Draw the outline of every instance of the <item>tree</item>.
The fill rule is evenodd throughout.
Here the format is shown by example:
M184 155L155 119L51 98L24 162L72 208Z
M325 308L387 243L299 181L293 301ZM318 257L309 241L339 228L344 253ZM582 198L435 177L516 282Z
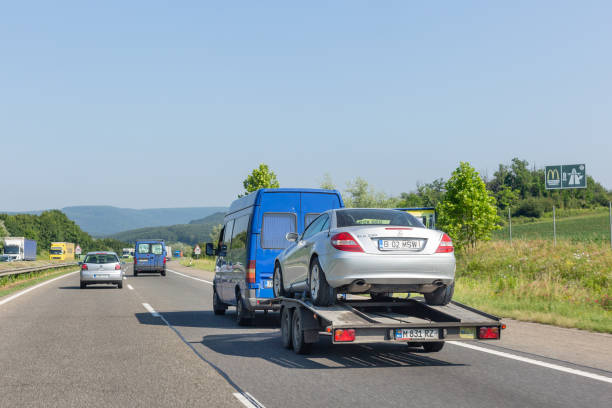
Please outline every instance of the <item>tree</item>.
M438 219L438 225L449 234L458 248L466 247L474 248L479 240L490 240L492 230L501 228L497 225L499 218L496 213L495 198L490 195L486 188L485 184L473 167L468 162L461 162L459 167L455 170L446 184L446 193L444 199L437 207Z
M336 188L329 173L325 173L322 181L320 184L320 188L324 189L333 190Z
M250 175L243 181L243 185L246 191L242 194L238 196L241 197L262 188L278 188L280 185L277 179L276 174L269 169L268 165L261 163L258 168L254 169Z
M349 182L346 190L347 194L344 198L345 206L347 207L362 208L382 208L397 207L399 203L398 199L393 197L389 197L382 192L377 192L369 186L368 182L361 177L357 177L353 182Z

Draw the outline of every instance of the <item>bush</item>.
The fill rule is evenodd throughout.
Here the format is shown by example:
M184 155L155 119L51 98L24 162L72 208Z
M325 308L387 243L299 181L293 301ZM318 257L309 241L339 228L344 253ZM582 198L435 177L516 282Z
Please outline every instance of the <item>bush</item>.
M513 216L519 216L535 218L540 218L544 212L542 203L539 202L534 199L527 199L520 202L518 208L514 211Z

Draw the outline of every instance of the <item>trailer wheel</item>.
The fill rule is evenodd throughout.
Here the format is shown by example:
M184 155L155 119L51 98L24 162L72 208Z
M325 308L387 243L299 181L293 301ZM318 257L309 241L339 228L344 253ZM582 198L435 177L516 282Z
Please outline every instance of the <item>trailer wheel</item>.
M437 352L441 351L444 346L445 342L441 341L442 342L424 342L423 344L423 348L425 352Z
M301 312L299 309L296 309L293 314L292 321L292 344L294 351L298 354L307 354L311 351L312 343L305 343L304 338L304 333L302 321Z
M447 305L451 301L454 291L454 282L450 285L441 287L437 289L433 292L424 294L425 300L428 305Z
M215 288L213 288L213 310L215 315L224 315L227 308L227 306L222 303L217 293Z
M283 307L281 314L281 337L283 346L287 349L292 349L292 309L287 307Z
M324 306L330 306L335 303L336 293L334 289L329 284L326 279L317 257L315 257L311 262L310 271L308 278L309 293L312 300L315 305Z

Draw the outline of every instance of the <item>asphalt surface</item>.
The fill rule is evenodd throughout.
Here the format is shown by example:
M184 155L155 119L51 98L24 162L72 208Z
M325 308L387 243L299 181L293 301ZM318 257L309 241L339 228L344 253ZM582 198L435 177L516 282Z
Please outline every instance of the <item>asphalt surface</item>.
M526 339L527 351L521 351L520 333L515 332L511 349L499 343L471 342L467 344L597 376L591 378L451 344L438 353L429 353L401 344L346 345L334 346L327 338L316 344L310 355L299 356L281 347L277 314L258 314L253 327L240 327L235 324L233 307L223 316L215 316L211 310L212 288L209 275L176 267L164 277L153 275L127 276L122 290L100 286L79 290L78 273L59 279L0 306L0 407L29 406L256 406L255 399L264 407L392 407L403 406L426 407L610 407L612 399L612 384L604 380L612 376L605 363L599 366L560 355L537 354L538 344ZM611 337L603 336L599 348L603 359L609 359L612 350Z

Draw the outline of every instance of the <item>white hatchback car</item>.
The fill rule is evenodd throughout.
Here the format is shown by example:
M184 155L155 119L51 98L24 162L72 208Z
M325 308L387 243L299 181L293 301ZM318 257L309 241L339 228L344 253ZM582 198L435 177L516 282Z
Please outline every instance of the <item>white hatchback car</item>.
M330 305L335 302L337 293L369 293L373 298L386 296L395 292L410 292L424 294L427 303L433 305L443 305L450 302L454 290L455 260L452 242L448 235L440 231L428 229L413 216L403 211L387 209L352 209L331 209L313 220L300 237L295 233L287 233L287 239L294 242L276 258L273 279L274 296L283 296L297 292L308 292L314 303L320 305Z

